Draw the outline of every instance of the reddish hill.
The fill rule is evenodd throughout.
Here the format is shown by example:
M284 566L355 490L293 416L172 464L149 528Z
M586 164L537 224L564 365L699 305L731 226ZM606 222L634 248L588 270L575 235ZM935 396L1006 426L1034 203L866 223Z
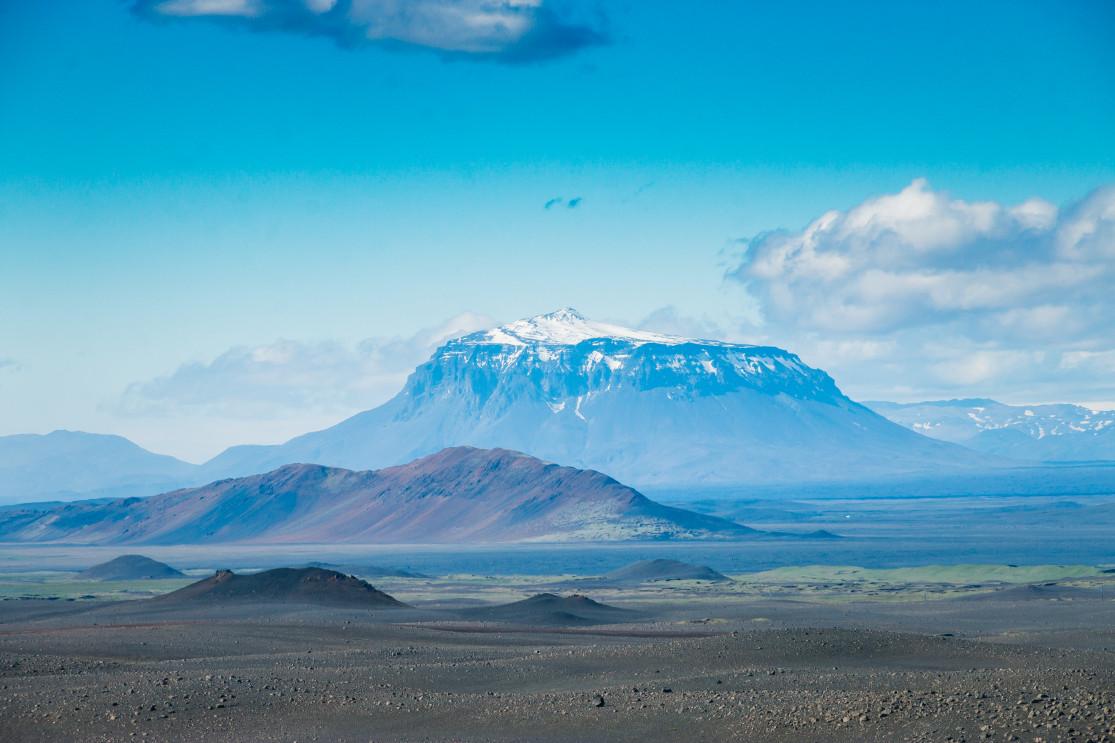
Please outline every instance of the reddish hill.
M94 544L113 543L184 544L217 542L441 543L500 542L527 540L614 540L656 538L736 538L760 533L731 521L658 504L600 472L560 466L509 450L455 447L398 467L360 472L307 464L288 465L262 475L219 481L206 486L141 499L69 504L34 514L0 512L0 539L19 541L61 541Z

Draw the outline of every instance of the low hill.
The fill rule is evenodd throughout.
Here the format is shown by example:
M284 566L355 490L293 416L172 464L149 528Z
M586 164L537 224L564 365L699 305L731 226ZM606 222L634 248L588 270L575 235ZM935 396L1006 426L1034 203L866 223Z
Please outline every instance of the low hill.
M653 559L639 561L610 572L603 576L604 581L616 583L638 583L669 580L694 580L716 582L726 582L732 579L708 567L667 559Z
M316 561L312 561L297 567L311 567L332 570L351 575L376 578L385 577L419 579L427 579L433 577L422 573L407 570L375 565L339 564Z
M558 466L514 451L455 447L398 467L362 472L305 464L289 465L262 475L219 481L203 487L176 491L156 496L90 504L68 504L46 511L0 511L0 541L61 541L88 544L186 544L232 542L277 543L443 543L594 540L738 538L763 534L733 521L661 505L600 472Z
M91 567L79 573L78 578L92 580L137 580L179 578L185 577L183 573L166 564L141 555L122 555L103 563Z
M639 618L641 613L600 603L582 595L561 596L549 593L541 593L524 600L503 605L464 610L460 613L469 619L480 621L547 626L573 626L631 622Z
M191 603L200 602L219 603L252 602L306 603L336 606L377 608L404 607L403 603L362 580L333 571L314 568L280 568L247 575L236 574L228 570L217 571L214 575L154 600L164 603Z

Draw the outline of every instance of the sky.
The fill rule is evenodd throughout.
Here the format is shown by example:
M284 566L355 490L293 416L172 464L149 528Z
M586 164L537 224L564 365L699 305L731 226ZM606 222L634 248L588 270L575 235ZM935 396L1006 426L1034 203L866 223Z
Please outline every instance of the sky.
M779 345L826 369L854 399L913 400L976 396L1021 403L1064 401L1115 407L1115 5L1105 1L878 3L569 2L512 0L55 0L0 3L0 435L65 428L122 434L149 448L200 462L233 443L281 441L383 402L439 343L456 334L566 306L598 319L669 332Z

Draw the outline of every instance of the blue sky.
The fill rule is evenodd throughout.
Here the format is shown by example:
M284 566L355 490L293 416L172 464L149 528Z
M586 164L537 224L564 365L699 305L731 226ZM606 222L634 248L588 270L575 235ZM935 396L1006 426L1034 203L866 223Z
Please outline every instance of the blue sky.
M1111 196L1102 188L1115 180L1115 7L1106 2L774 3L582 3L422 0L401 15L380 0L167 0L0 3L0 434L69 427L123 433L152 448L199 460L231 442L279 440L381 401L444 333L572 305L599 319L785 345L830 372L859 399L984 395L1020 402L1115 400L1115 347L1104 290L1112 285ZM803 229L833 209L847 216L816 250L851 273L820 278L802 273ZM884 237L854 231L850 213L897 221ZM834 312L820 300L835 297L855 321L835 328L817 320ZM756 258L795 250L795 268L757 269ZM1011 209L1032 198L1057 209L1036 222ZM893 239L912 255L928 244L934 258L891 261ZM1080 224L1091 225L1088 245L1063 247ZM459 10L497 24L461 26ZM1028 281L1036 274L1066 276L1059 284ZM984 289L1006 283L1019 289L989 297ZM862 320L882 315L904 318L887 326ZM886 289L858 279L885 274Z

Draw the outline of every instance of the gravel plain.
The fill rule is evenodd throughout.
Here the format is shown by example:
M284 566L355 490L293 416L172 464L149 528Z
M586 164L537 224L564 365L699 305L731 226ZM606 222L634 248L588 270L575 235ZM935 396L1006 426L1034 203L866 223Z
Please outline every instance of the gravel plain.
M698 614L678 602L641 603L639 623L562 628L469 621L446 609L350 610L287 604L244 606L160 607L154 602L60 602L16 600L0 601L0 741L642 741L653 740L894 741L1115 741L1115 601L1098 597L1036 598L1008 590L973 601L819 603L778 599L729 604L712 617L706 601Z

